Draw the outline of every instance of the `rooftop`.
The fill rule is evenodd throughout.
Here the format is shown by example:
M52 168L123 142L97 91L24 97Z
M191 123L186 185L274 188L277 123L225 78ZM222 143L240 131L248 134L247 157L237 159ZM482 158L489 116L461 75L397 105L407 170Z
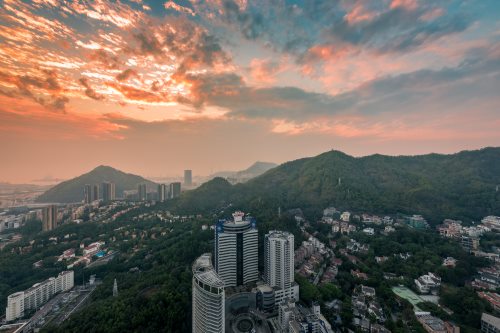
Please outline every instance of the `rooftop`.
M289 232L284 231L272 230L266 235L266 236L270 238L275 238L288 239L290 236L293 237L293 234Z
M211 254L209 253L205 253L198 258L193 265L193 275L197 278L202 282L206 284L210 285L214 287L219 287L224 288L224 282L220 278L214 269L212 265Z
M486 313L483 313L481 319L481 320L486 322L493 326L495 326L498 330L500 327L500 318L494 316Z

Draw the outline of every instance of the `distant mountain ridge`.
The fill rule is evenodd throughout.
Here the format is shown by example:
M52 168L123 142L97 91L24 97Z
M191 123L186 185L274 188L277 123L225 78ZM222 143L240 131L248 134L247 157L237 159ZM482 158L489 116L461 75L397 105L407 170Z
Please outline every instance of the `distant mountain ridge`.
M218 177L226 178L239 179L243 181L246 181L259 176L271 169L277 166L277 164L270 162L265 162L257 161L245 170L237 171L224 171L218 172L210 176L211 179Z
M192 208L207 209L218 206L223 207L229 203L250 211L260 209L281 207L283 209L299 207L310 211L318 212L330 205L341 209L382 214L389 213L421 214L428 218L438 221L444 218L461 218L467 220L478 220L486 215L500 215L500 191L495 190L500 181L500 148L485 148L480 150L466 151L448 155L436 154L413 156L394 156L374 155L363 157L353 157L339 151L330 151L314 157L301 159L285 163L243 184L231 185L219 177L205 184L198 189L185 194L178 203L178 208L184 210Z
M108 166L101 165L87 173L72 179L62 182L48 190L36 199L37 202L46 202L69 203L82 201L84 197L84 186L87 184L100 184L107 181L115 183L116 189L116 195L119 197L123 195L123 191L137 189L137 185L141 183L146 183L149 190L154 189L156 184L140 176L128 173L126 173Z

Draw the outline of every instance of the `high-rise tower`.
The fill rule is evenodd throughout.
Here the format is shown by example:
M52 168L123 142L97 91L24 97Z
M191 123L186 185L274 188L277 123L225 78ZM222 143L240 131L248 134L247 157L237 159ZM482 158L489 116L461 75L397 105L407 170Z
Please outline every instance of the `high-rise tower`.
M176 198L180 196L181 190L181 183L179 182L174 182L169 184L169 198Z
M168 196L168 192L166 184L159 184L158 187L158 199L160 202L164 202L167 198Z
M91 201L95 201L99 200L99 188L98 184L95 184L93 187L93 200Z
M110 182L104 182L103 184L102 182L102 187L103 201L106 202L112 201L115 200L115 184Z
M146 184L142 183L138 185L138 200L141 201L146 201L147 197L147 191Z
M244 213L236 211L233 215L233 221L220 220L217 224L215 232L215 268L220 277L224 282L226 286L237 286L258 280L258 232L256 226L256 220L250 217L244 218Z
M188 187L191 186L192 186L192 170L184 170L184 185Z
M93 199L93 186L89 184L86 184L84 187L84 202L85 204L89 204L92 203Z
M264 275L266 283L272 287L276 287L284 289L289 288L294 281L294 235L288 232L278 231L271 231L265 235L264 246L264 254L265 266Z
M47 231L55 229L57 226L57 219L58 209L56 205L50 205L48 206L43 208L42 217L42 229L43 231Z
M212 265L211 258L211 254L207 253L199 257L192 266L193 273L192 294L192 333L225 333L225 298L224 283L215 271Z
M282 300L291 299L298 301L299 293L298 285L294 281L294 235L288 232L280 231L271 231L265 235L264 244L264 259L265 263L264 274L264 278L267 284L275 289L276 300L276 304L280 304Z

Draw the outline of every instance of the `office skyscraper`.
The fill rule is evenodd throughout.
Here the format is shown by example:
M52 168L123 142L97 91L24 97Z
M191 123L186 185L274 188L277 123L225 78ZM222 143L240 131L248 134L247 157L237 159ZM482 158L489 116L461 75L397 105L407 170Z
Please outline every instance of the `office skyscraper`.
M93 184L93 201L95 201L99 200L99 187L96 183L94 186Z
M103 184L102 182L102 187L103 201L105 202L109 202L115 200L115 184L110 182L104 182Z
M220 220L217 224L215 232L215 268L219 276L224 282L226 286L237 286L252 282L257 281L258 277L258 232L256 226L256 220L250 217L244 218L244 213L236 211L233 215L233 221Z
M159 184L158 187L158 200L161 202L167 201L166 200L168 196L168 193L166 184Z
M147 191L146 184L139 184L138 187L138 197L139 201L145 201L147 198Z
M57 219L58 209L56 205L50 205L48 206L43 208L42 217L42 229L43 231L47 231L55 229L57 226Z
M93 200L93 186L89 184L86 184L84 187L84 203L86 204L90 204Z
M284 289L289 288L294 281L294 235L288 232L278 231L271 231L265 235L264 244L264 256L265 266L264 275L265 281L269 286Z
M193 273L192 292L192 333L225 333L225 298L224 283L213 268L211 260L211 254L207 253L199 257L193 265L192 269Z
M181 183L179 182L174 182L169 185L169 197L172 198L176 198L180 196L181 190Z
M188 186L192 186L192 170L184 170L184 185L190 187Z

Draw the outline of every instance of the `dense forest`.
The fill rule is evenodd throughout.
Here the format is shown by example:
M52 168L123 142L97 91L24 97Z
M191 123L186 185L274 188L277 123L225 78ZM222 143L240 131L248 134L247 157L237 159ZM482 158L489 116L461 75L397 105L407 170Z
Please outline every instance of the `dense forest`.
M477 221L487 215L500 215L500 192L496 189L500 181L500 148L486 148L475 151L466 151L451 155L432 154L417 156L388 156L378 155L356 158L337 151L331 151L312 158L301 159L283 164L244 184L231 185L223 179L215 179L195 190L187 192L176 204L177 209L188 212L192 210L222 208L230 204L244 207L252 211L280 207L284 209L300 207L311 217L320 212L327 206L334 206L339 209L382 214L421 214L432 222L439 223L445 218L461 219L465 221Z

